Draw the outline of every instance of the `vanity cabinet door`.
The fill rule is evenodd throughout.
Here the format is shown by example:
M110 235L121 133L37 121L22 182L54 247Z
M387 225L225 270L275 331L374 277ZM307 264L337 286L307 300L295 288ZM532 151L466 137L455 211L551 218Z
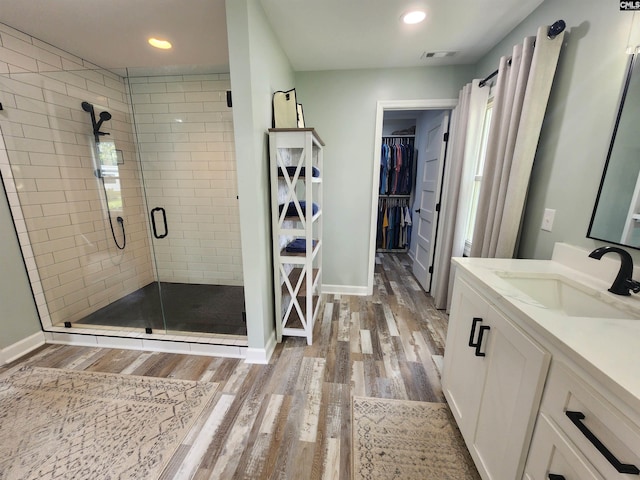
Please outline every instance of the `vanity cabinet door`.
M486 371L486 357L481 355L485 352L486 344L478 347L468 346L473 332L472 344L477 342L481 326L487 326L489 304L473 289L464 281L456 278L449 319L442 377L442 384L444 393L454 417L465 440L473 435L477 419Z
M530 448L523 480L604 480L591 466L564 435L556 429L542 412L536 423L535 430Z
M462 279L457 278L455 286L444 358L443 385L445 395L480 474L484 480L513 480L522 476L526 456L550 360L550 354L526 335Z
M472 454L475 458L479 471L484 471L486 479L504 480L521 477L549 366L551 355L526 335L497 310L489 308L489 322L491 326L487 346L487 369L475 432L473 437Z

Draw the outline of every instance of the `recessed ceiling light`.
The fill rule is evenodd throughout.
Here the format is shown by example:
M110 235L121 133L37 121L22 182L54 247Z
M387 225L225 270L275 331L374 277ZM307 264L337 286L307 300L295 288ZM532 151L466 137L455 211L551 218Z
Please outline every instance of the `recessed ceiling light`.
M149 38L148 43L152 46L156 48L163 49L171 49L172 47L171 43L169 41L155 38Z
M402 21L407 24L416 24L422 22L426 17L426 12L417 10L416 11L412 11L405 13L402 17Z

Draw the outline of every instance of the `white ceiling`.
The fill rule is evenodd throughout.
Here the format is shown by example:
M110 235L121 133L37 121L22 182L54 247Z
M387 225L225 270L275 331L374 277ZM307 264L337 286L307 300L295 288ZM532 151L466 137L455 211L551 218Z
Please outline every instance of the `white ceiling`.
M295 71L316 70L426 66L474 63L538 6L541 0L259 0ZM134 67L141 73L152 71L228 71L228 51L224 0L74 0L0 0L0 21L97 65L111 69ZM419 25L407 26L400 22L401 14L413 7L421 7L427 11L427 20ZM151 36L165 37L175 45L171 51L159 51L147 45L146 39ZM454 51L454 56L437 59L421 59L423 52Z

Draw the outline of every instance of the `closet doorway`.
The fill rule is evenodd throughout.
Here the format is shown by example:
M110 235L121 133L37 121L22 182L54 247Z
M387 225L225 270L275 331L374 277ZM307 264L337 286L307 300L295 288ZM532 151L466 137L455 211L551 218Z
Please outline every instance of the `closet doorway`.
M435 100L379 101L377 105L374 165L371 233L368 284L369 291L373 290L375 259L376 253L380 251L407 252L413 263L414 274L424 290L428 292L434 287L437 280L432 267L437 236L438 216L438 205L442 195L441 186L444 173L446 145L444 136L448 129L450 113L457 103L457 99ZM393 183L389 176L393 174L394 168L386 168L382 150L385 144L401 143L414 151L409 159L412 163L410 192L394 196L387 187ZM394 243L385 235L387 243L382 246L399 248L381 248L381 229L385 225L389 225L387 232L394 232L395 238L402 238L398 231L403 232L407 237L405 242ZM408 205L398 217L397 211L388 210L388 206L401 203ZM403 218L405 214L410 214L410 219ZM390 219L397 223L392 225Z

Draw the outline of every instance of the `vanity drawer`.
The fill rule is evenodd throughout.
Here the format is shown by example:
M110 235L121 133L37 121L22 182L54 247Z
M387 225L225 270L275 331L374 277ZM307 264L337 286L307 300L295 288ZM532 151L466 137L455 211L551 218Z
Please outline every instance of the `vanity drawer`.
M633 424L608 401L576 375L572 373L560 362L552 362L541 407L542 411L559 426L562 431L586 458L600 473L606 480L640 478L638 475L640 466L640 427Z
M602 476L598 473L594 469L565 437L562 433L557 430L544 414L540 413L537 419L534 433L525 469L523 480L603 480Z

